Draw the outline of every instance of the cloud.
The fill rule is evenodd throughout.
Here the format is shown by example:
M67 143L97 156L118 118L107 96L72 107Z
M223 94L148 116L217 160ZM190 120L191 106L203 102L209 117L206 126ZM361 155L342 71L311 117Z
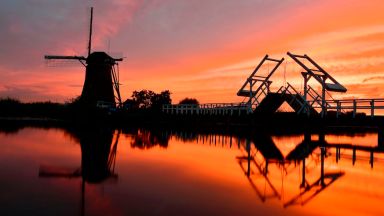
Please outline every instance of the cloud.
M383 80L384 82L384 76L375 76L367 78L362 81L363 83L375 80Z
M1 2L0 13L0 30L2 49L0 53L0 64L11 69L18 69L33 68L42 64L44 54L82 55L86 53L87 43L88 42L89 8L87 1L77 1L73 0L65 1L50 0L34 1L27 0L15 1L6 0ZM114 0L110 1L93 1L95 6L94 25L94 49L105 47L105 38L113 36L124 23L129 21L133 14L136 6L135 1L121 1Z
M38 86L14 86L4 85L0 90L0 97L7 97L19 99L25 101L34 101L41 100L45 101L48 100L44 98L50 98L53 96L47 93L49 89L49 88ZM59 96L55 98L59 99Z

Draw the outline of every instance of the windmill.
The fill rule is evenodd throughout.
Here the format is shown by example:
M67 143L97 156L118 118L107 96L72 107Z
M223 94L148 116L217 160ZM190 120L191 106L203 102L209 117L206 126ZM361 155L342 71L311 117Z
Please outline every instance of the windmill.
M92 40L93 7L91 7L90 26L89 30L88 53L88 57L80 56L72 56L50 55L45 55L45 59L50 60L78 60L86 68L84 85L83 86L82 93L80 97L80 101L83 105L90 106L105 107L118 106L118 107L122 105L119 87L119 73L118 62L124 60L121 58L114 58L103 52L91 52Z

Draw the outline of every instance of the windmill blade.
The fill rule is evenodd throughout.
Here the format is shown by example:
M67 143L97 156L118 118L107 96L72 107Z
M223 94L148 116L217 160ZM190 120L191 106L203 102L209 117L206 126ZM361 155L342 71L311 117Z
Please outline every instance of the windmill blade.
M48 178L72 178L81 177L81 169L79 168L72 168L56 166L45 166L41 165L39 168L39 177Z
M93 16L93 7L91 7L91 10L90 23L89 39L88 44L88 56L90 55L91 51L92 34Z
M66 67L78 66L78 61L84 66L86 66L85 62L86 60L86 58L82 56L62 56L50 55L46 55L45 57L44 55L46 65L50 67L59 67L68 66ZM72 61L75 60L77 61Z
M48 60L59 59L68 59L81 60L85 60L87 59L83 56L66 56L50 55L45 55L44 58Z

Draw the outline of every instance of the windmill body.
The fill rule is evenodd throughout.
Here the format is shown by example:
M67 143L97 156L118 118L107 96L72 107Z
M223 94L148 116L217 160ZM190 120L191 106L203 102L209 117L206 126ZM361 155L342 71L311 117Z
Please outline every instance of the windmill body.
M81 101L90 104L96 104L99 100L107 103L115 103L114 90L113 90L111 73L114 62L110 56L103 52L93 52L87 59L86 71L84 84L81 96Z
M90 105L96 105L101 102L115 105L114 83L115 83L113 72L114 74L114 66L118 59L114 59L104 52L92 52L88 57L86 61L87 64L84 84L80 100L84 103Z

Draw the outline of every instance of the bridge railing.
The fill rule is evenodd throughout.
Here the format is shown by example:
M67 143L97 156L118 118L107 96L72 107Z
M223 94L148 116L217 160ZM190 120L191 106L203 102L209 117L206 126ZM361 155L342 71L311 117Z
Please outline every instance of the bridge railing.
M251 102L251 105L252 109L256 108L260 103L268 94L270 91L270 86L272 82L270 81L265 81L260 85L256 91L256 95L255 93L254 98L252 102L252 98L250 98Z
M310 109L309 111L308 107L311 106L304 98L301 93L296 90L291 84L287 82L287 86L283 86L276 92L281 94L286 95L284 94L296 95L296 97L292 97L292 100L290 101L286 101L291 105L295 102L300 105L300 110L299 108L298 113L306 113L309 115ZM300 101L297 97L300 97L301 99Z
M247 103L209 103L205 104L165 104L162 106L162 110L164 113L171 114L194 114L201 115L199 114L205 115L203 114L210 115L232 115L236 113L240 115L240 114L244 112L248 113L248 107Z
M322 96L315 90L309 85L308 84L307 95L312 99L306 100L312 102L308 104L313 107L316 106L322 106ZM328 107L332 106L326 100L325 102L325 106ZM328 96L332 98L331 100L334 100L330 94L328 92ZM313 105L316 103L318 105Z
M373 98L369 99L344 99L336 100L338 99L330 100L325 100L328 105L326 108L327 111L331 110L336 111L337 118L341 113L348 111L352 112L352 117L355 117L358 111L365 110L363 111L368 111L371 117L374 117L377 110L384 110L384 98ZM311 107L320 109L322 107L319 105L314 105ZM313 101L307 101L312 105Z

